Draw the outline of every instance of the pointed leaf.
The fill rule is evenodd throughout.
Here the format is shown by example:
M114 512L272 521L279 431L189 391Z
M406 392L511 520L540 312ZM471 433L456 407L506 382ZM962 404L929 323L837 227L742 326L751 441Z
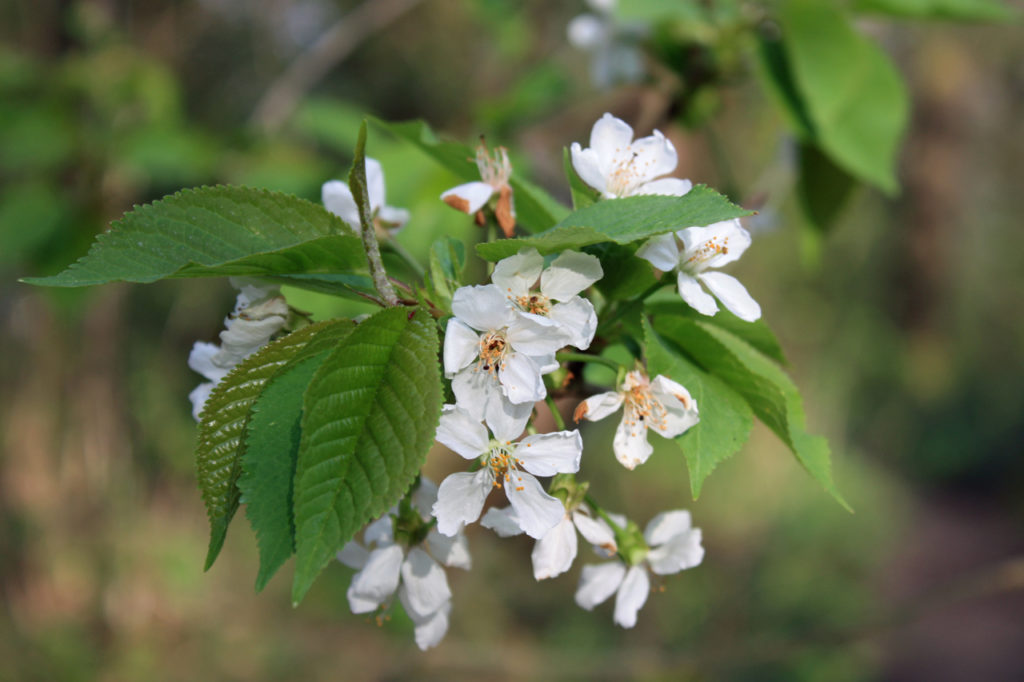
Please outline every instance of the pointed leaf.
M753 413L742 397L718 378L703 371L675 350L666 345L653 330L645 319L643 323L648 369L651 377L662 374L685 386L697 404L700 422L675 439L686 459L693 498L698 499L704 481L717 465L738 451L749 437L753 424Z
M315 374L304 399L302 435L295 478L294 509L296 532L296 571L293 586L293 602L298 603L335 552L370 519L380 515L400 498L412 483L433 441L441 406L441 387L436 326L428 313L404 308L389 308L365 320L332 353Z
M549 230L525 238L500 240L477 245L477 253L486 260L495 261L516 254L521 248L534 247L543 254L553 253L608 241L624 244L692 226L702 226L728 219L745 216L752 213L731 203L727 198L705 186L696 186L684 196L637 196L602 201L574 212Z
M114 223L110 231L98 236L88 254L56 276L25 279L32 284L67 287L95 285L113 281L152 282L163 278L236 275L257 276L328 272L366 271L361 242L341 220L316 204L289 195L237 186L217 186L184 190L156 202L136 208Z
M753 322L742 320L725 309L721 309L713 316L709 317L699 313L686 303L679 300L673 301L662 300L645 302L645 310L656 318L662 316L681 317L718 326L742 339L773 360L784 366L788 364L780 343L774 333L762 318Z

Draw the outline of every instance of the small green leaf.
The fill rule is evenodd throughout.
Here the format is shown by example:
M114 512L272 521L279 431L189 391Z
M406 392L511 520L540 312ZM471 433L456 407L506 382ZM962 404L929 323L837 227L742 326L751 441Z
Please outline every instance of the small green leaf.
M573 210L578 210L584 208L593 204L600 200L600 192L586 184L577 174L572 164L570 150L564 147L563 152L563 164L566 176L569 183L573 205Z
M241 438L251 406L277 371L296 356L317 335L327 328L336 325L351 326L348 322L327 322L309 326L280 338L264 347L241 362L214 388L201 413L196 454L197 477L211 525L211 536L205 567L206 571L212 566L223 544L230 523L239 505L239 491L236 484L241 471Z
M823 437L810 435L805 429L805 416L801 398L795 385L779 367L749 344L721 328L707 322L671 317L663 317L655 321L655 329L663 337L675 344L707 371L723 380L745 399L755 414L789 446L802 466L846 509L851 509L835 486L831 474L830 452L827 441Z
M852 174L892 195L899 189L895 174L896 155L907 124L909 109L907 93L901 77L883 51L855 30L842 10L833 3L816 0L787 0L782 4L778 18L783 34L783 44L796 87L813 125L816 143L840 166Z
M526 238L500 240L477 245L477 253L486 260L495 261L516 254L521 248L534 247L543 254L553 253L608 241L625 244L689 226L702 226L729 219L752 214L737 206L720 194L704 186L696 186L684 196L637 196L602 201L574 212L549 230Z
M656 318L660 316L680 317L716 325L745 341L762 353L783 366L788 364L778 339L763 318L752 322L742 320L723 308L713 316L706 316L698 312L681 300L673 301L650 301L645 304L645 310Z
M584 247L583 251L597 257L600 261L604 275L595 285L602 295L611 300L628 300L638 296L656 284L658 280L650 263L642 258L636 257L634 248L609 242Z
M96 285L113 281L150 282L171 277L290 274L366 270L361 242L341 220L322 207L290 195L242 187L218 186L181 191L154 203L135 208L112 226L109 232L99 235L88 254L56 276L24 279L31 284L67 287Z
M294 510L297 560L292 596L297 604L336 551L370 519L380 515L398 500L413 481L434 438L441 407L441 384L438 360L438 336L429 313L404 308L388 308L370 317L334 350L314 376L305 395L300 446L294 486Z
M676 351L670 350L652 329L645 319L643 323L648 370L652 377L662 374L685 386L696 402L701 421L675 440L686 458L693 499L698 499L703 483L717 465L737 452L747 440L753 425L753 416L750 408L741 396L718 378L703 371Z
M799 173L797 185L797 194L805 216L812 227L823 233L827 232L833 227L857 184L856 179L836 164L814 144L801 144L799 156Z
M1017 18L1020 14L1000 0L857 0L853 6L856 11L877 13L904 18L937 19L960 21L1009 21Z

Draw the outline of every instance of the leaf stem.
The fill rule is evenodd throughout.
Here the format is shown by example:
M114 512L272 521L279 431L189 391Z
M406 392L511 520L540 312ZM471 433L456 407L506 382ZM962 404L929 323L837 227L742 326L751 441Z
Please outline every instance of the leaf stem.
M545 401L557 427L560 431L564 431L566 428L565 422L554 400L550 394L545 396Z

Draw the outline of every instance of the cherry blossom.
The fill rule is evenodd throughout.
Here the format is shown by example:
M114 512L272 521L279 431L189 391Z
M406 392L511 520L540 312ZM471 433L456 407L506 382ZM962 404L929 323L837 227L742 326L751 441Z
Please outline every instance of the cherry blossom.
M576 409L574 417L577 422L581 419L597 422L623 407L623 416L613 438L613 450L619 462L631 470L646 461L654 449L648 441L648 432L652 431L665 438L674 438L699 422L698 406L685 387L662 375L656 376L652 382L642 370L634 370L627 373L619 390L594 395L582 402Z
M478 213L496 193L499 197L494 207L495 217L505 236L513 237L516 220L511 188L509 182L511 167L507 151L504 147L498 147L490 157L482 139L476 150L476 163L482 180L461 184L442 193L440 198L455 209L471 215L477 215L478 222L482 225L483 216Z
M715 315L718 309L715 299L701 288L702 283L731 313L748 322L761 318L761 308L736 278L721 272L705 272L712 268L719 268L738 259L751 244L751 237L736 218L703 227L693 227L651 238L638 250L636 255L647 260L660 270L667 271L678 270L677 284L679 293L685 302L704 315ZM683 249L678 248L677 238L682 241Z

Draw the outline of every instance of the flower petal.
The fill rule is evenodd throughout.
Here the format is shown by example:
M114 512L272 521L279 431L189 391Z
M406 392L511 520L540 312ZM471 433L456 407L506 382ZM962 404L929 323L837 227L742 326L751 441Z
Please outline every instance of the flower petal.
M436 434L436 440L466 459L473 460L487 452L489 447L489 441L487 430L480 421L465 410L455 405L445 405L439 423Z
M508 342L515 351L533 356L539 356L553 353L570 342L572 334L569 330L564 329L558 321L541 315L517 311L508 329Z
M753 322L761 317L761 309L759 305L750 295L743 285L735 278L730 275L719 272L705 272L697 276L722 303L728 310L741 319L748 322Z
M506 356L505 361L499 371L499 375L502 391L510 402L516 404L531 404L544 399L546 392L539 369L531 358L523 353L511 353Z
M472 215L482 208L494 193L494 189L489 184L479 181L475 181L459 185L444 192L439 196L445 203L459 211Z
M566 517L535 543L531 556L535 580L539 580L555 577L569 570L577 554L578 547L575 527L570 517Z
M409 552L407 557L401 566L401 577L406 590L403 605L410 614L422 618L439 610L452 596L444 570L441 565L420 548L414 547Z
M674 510L660 513L651 519L645 528L644 535L645 541L652 547L663 544L675 536L689 531L693 525L689 510Z
M347 592L351 610L355 613L365 613L373 610L393 595L398 585L403 556L403 549L397 545L389 545L370 552L364 567L354 575Z
M662 375L658 375L650 383L652 394L662 405L665 409L665 414L662 423L663 428L656 429L655 433L667 438L674 438L698 423L700 419L697 404L685 387Z
M661 575L671 574L694 567L700 564L704 556L704 550L701 544L702 534L698 527L673 536L667 543L652 549L647 556L647 562L654 573Z
M426 545L434 557L445 566L469 570L472 566L472 561L468 546L468 541L464 533L457 533L454 537L445 536L439 533L433 528L427 534Z
M644 463L653 451L653 448L648 441L647 434L648 429L646 423L627 425L625 415L617 428L613 440L613 450L619 462L627 468L632 470L638 465Z
M192 415L196 422L200 422L202 411L212 392L216 385L214 382L205 382L200 384L190 392L189 397L193 407L192 411Z
M614 555L617 550L617 544L611 527L602 519L596 519L575 510L572 516L576 528L585 539L594 546L602 548Z
M655 130L652 135L638 139L632 143L631 148L632 159L631 163L635 179L632 184L638 187L629 194L637 194L641 187L659 177L675 170L678 162L678 155L672 143L660 131Z
M628 147L630 147L633 137L633 129L626 122L606 112L592 127L589 143L590 148L594 150L600 163L600 167L605 177L613 169L618 158L629 153Z
M380 547L386 545L394 544L393 521L392 514L398 512L394 507L377 519L366 526L363 532L363 540L367 546L374 545Z
M560 473L576 473L579 469L583 443L578 430L529 435L516 445L513 456L522 461L522 466L535 475L547 477Z
M536 478L525 471L509 471L503 483L506 494L515 512L521 527L525 533L536 539L541 538L564 517L565 510L562 502L546 493Z
M682 196L688 193L692 188L692 183L690 180L671 177L669 178L662 178L650 181L644 184L633 193L636 195L652 195L675 196Z
M624 628L631 628L635 626L638 612L648 598L650 591L650 582L646 570L640 566L631 566L626 574L618 591L616 599L613 619L616 624Z
M543 258L535 248L527 248L519 251L516 255L500 260L495 266L491 279L494 285L506 296L516 298L527 294L541 275L544 263Z
M384 205L379 208L376 215L377 219L386 227L390 227L392 232L405 225L409 220L411 216L409 210Z
M475 419L480 420L484 419L489 397L493 392L502 393L497 378L488 372L480 371L474 367L466 367L452 377L451 386L456 399L456 405L467 412Z
M682 271L679 271L677 279L679 294L686 303L702 314L712 316L717 313L718 308L713 297L707 293L702 289L698 280Z
M567 26L567 36L570 44L579 49L589 49L597 46L608 39L608 33L607 24L594 15L585 13L574 17Z
M446 378L451 378L455 373L469 365L479 355L480 343L480 334L456 317L451 317L448 322L445 335L443 353L444 366Z
M385 197L386 191L383 171L380 162L375 159L367 157L365 160L365 169L367 188L367 196L370 207L371 213L376 213L385 203Z
M541 274L541 293L549 298L561 301L566 301L575 296L602 278L604 273L599 260L596 256L576 251L564 251Z
M589 611L599 604L605 601L618 590L626 573L626 566L619 561L598 564L590 564L583 567L579 584L575 596L576 603L582 608Z
M589 347L597 328L598 319L593 305L589 300L576 296L564 302L557 303L551 308L549 319L557 322L565 333L569 344L581 350L585 350Z
M425 618L411 617L414 624L414 637L416 645L422 652L439 644L448 630L451 605L448 601L439 609ZM404 597L407 591L402 588L399 592L400 598ZM403 607L406 600L403 599Z
M710 268L719 268L738 259L751 244L751 237L748 231L744 229L737 218L701 227L688 227L677 233L683 242L686 253L684 257L692 262L695 272Z
M636 256L646 260L660 270L667 272L676 268L679 264L679 251L675 234L670 232L650 238L636 251Z
M322 202L327 210L341 218L346 224L358 234L361 232L361 226L358 209L352 194L346 183L333 179L322 186Z
M526 402L517 404L510 402L501 392L499 388L488 395L485 410L485 419L495 438L504 441L512 441L519 437L525 429L534 408L533 402Z
M594 395L581 402L577 407L574 413L574 418L577 423L581 419L586 419L589 421L598 421L617 411L621 406L623 402L623 395L615 391L611 391Z
M578 143L574 142L571 146L570 153L573 167L580 179L589 186L603 193L605 192L607 185L607 176L602 170L600 161L596 151L590 148L582 149Z
M431 509L437 498L438 485L425 476L421 476L411 499L413 505L425 520L429 520L431 516Z
M220 350L217 345L206 342L195 342L189 354L188 363L189 368L202 375L207 379L214 382L219 382L231 369L215 365L215 359Z
M486 528L493 530L499 537L510 537L522 534L523 530L513 508L509 507L500 508L490 507L481 520L481 525Z
M474 472L460 472L449 475L441 484L438 491L438 499L431 510L437 521L437 531L444 535L454 536L465 524L475 522L479 517L487 497L492 488L493 476L489 469L485 468Z
M349 541L343 547L336 555L338 561L351 568L356 569L360 569L365 565L369 555L367 549L357 542Z
M504 294L494 285L478 285L461 287L454 293L452 301L452 311L454 315L471 327L481 331L498 330L508 325L512 318L512 311L508 304Z

